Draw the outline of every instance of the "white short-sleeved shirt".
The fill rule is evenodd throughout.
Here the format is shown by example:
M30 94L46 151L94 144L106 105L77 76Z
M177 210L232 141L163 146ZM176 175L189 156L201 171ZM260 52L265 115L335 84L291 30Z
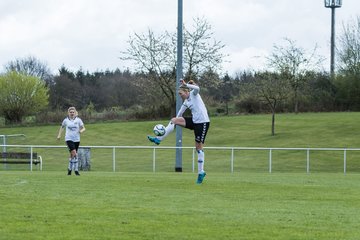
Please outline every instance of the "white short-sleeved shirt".
M210 121L207 110L203 101L201 97L198 93L200 89L199 87L195 85L187 84L188 87L192 89L190 92L189 96L183 103L178 113L178 117L182 115L186 109L187 108L191 110L192 115L192 119L194 123L201 123L210 122Z
M62 128L66 128L65 138L65 142L66 141L80 142L80 129L84 126L83 121L78 117L73 118L75 119L71 119L68 117L64 119L62 123Z

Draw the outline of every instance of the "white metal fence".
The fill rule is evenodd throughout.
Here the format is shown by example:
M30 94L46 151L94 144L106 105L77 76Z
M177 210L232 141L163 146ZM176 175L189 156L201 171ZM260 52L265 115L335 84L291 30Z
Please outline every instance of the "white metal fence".
M343 152L343 158L341 159L343 162L343 173L346 174L347 170L347 153L353 151L360 151L360 148L290 148L268 147L206 147L203 149L221 150L230 152L230 173L234 172L235 151L246 151L250 150L255 151L268 151L268 171L270 174L273 170L273 155L275 151L304 151L306 154L306 172L310 174L310 165L311 159L310 154L311 152L326 151ZM157 150L162 149L175 149L179 147L159 146L81 146L82 148L99 149L108 149L112 151L112 171L116 172L116 149L132 149L136 150L147 149L152 149L152 171L156 172ZM38 149L42 149L65 148L65 146L45 145L1 145L3 149L12 148L28 149L31 155ZM195 159L197 156L194 147L181 147L184 149L192 149L192 171L195 172L195 163L196 163ZM33 167L31 163L32 159L29 160L30 171L32 171ZM46 165L46 159L43 159L43 160Z

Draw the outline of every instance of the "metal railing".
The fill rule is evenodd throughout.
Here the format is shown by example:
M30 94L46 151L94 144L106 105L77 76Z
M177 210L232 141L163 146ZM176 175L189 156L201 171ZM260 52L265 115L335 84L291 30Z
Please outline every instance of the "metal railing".
M231 151L230 164L230 170L232 174L234 171L234 164L235 152L236 150L245 151L249 150L264 151L268 151L268 172L272 174L273 156L273 151L306 151L306 172L309 173L310 171L310 152L317 151L338 151L343 152L343 173L346 174L347 168L347 152L352 151L360 151L360 148L291 148L269 147L204 147L204 150L208 149L217 150L222 150ZM196 156L194 147L181 147L159 146L81 146L82 148L99 149L112 149L112 171L115 172L116 170L116 149L152 149L152 171L155 172L156 170L156 151L160 149L175 149L179 148L186 149L192 149L192 171L195 172L195 158ZM30 149L31 157L34 149L45 148L66 148L66 146L48 145L0 145L0 146L5 147L25 148ZM31 163L33 159L30 159L29 162L30 167L30 171L32 171L33 167ZM42 160L46 163L46 158Z

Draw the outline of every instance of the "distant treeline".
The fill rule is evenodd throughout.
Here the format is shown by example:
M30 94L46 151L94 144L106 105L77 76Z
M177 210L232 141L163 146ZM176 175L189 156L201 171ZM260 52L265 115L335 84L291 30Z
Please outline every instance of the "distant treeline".
M49 88L49 112L59 111L63 113L69 106L76 106L86 118L97 117L112 119L120 118L137 119L151 119L169 117L174 114L174 102L167 101L166 93L161 86L146 83L153 77L148 74L117 70L91 73L82 71L72 72L62 67L57 75L47 83ZM206 72L195 81L201 86L201 94L208 106L211 115L239 114L244 113L260 113L271 112L267 103L261 95L252 92L251 86L258 82L261 74L257 72L244 71L233 77L228 75L221 77L212 72ZM359 78L344 75L339 75L335 78L324 72L308 72L302 80L302 84L297 91L297 112L322 111L360 111ZM276 112L295 112L294 106L295 102L292 89L289 87L287 97L278 102ZM175 75L174 75L173 87L175 92ZM51 119L42 119L47 121Z

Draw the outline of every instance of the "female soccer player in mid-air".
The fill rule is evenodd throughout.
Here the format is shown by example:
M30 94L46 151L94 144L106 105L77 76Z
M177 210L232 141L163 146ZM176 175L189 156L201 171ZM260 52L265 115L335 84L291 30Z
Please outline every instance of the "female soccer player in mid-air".
M172 118L168 125L166 127L166 131L164 135L155 137L148 136L149 141L159 145L166 136L173 131L176 125L193 130L195 135L195 146L197 151L198 157L198 174L197 183L200 184L202 183L206 174L204 170L204 162L205 158L203 148L205 142L205 138L210 125L210 121L205 104L199 94L200 88L191 80L187 83L182 79L180 88L178 92L183 101L183 103L176 117ZM184 117L182 116L186 109L190 109L193 117Z

